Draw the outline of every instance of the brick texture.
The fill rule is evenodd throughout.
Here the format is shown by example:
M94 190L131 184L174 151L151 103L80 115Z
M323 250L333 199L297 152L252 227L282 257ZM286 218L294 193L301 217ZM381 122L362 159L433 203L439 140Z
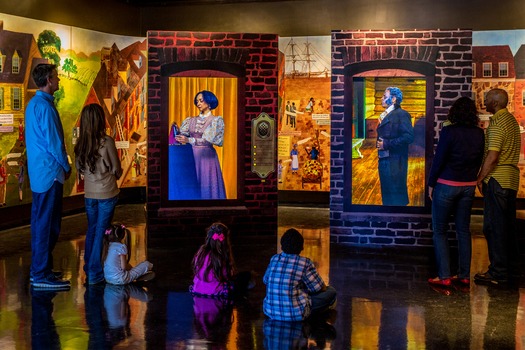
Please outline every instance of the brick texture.
M424 214L383 213L368 213L352 211L345 208L344 204L351 201L350 193L346 193L344 186L345 179L351 179L351 174L345 172L345 164L351 163L351 148L344 146L348 139L344 135L351 135L350 125L352 121L345 120L344 106L345 100L345 74L352 65L368 62L376 62L386 68L391 64L407 63L407 65L421 63L435 67L434 84L434 96L426 96L433 99L434 113L426 118L433 118L433 130L426 130L426 137L431 137L433 146L437 145L437 137L441 123L445 120L450 106L460 96L471 96L472 84L472 31L458 29L454 30L366 31L332 31L332 57L331 174L330 211L331 242L354 247L379 248L412 247L428 248L432 246L431 218L428 207ZM427 151L426 163L428 172L433 152Z
M214 221L220 220L231 228L233 235L275 235L277 227L277 179L275 173L270 174L264 181L251 171L251 120L263 112L275 119L277 115L278 97L278 36L271 34L252 34L162 31L148 31L148 38L148 172L147 217L148 238L150 246L161 245L166 239L179 238L204 237L204 228ZM164 108L162 97L163 82L170 74L170 67L174 64L181 64L191 70L204 67L211 72L211 76L220 75L224 66L233 67L235 72L240 72L239 87L244 93L244 110L238 117L244 119L243 135L238 135L240 141L238 148L244 150L244 167L239 169L238 178L244 185L239 194L240 201L226 201L222 204L213 206L197 203L195 207L181 207L174 203L165 204L161 185L163 178L161 162L168 152L168 146L160 141L163 130L168 130L168 122L163 112Z

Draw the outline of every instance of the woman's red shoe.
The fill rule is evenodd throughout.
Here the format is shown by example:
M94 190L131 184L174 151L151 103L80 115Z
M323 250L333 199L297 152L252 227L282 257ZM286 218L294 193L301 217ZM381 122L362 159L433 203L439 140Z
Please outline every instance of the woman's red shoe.
M457 275L450 278L453 283L457 283L468 286L470 285L470 279L468 278L459 278Z
M428 283L432 285L441 286L451 286L452 282L450 278L441 279L438 277L434 278L432 278L428 279Z

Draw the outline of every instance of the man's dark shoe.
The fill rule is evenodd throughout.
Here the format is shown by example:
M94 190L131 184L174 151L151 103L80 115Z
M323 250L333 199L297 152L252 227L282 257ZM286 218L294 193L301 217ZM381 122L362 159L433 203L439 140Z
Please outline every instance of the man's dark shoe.
M474 277L474 279L475 283L479 284L494 285L500 286L502 285L506 285L508 281L507 279L500 279L494 278L488 271L484 273L477 273Z
M68 281L63 280L50 277L52 278L48 278L41 280L37 281L33 281L32 284L33 287L39 289L43 288L48 289L61 289L59 290L65 289L69 289L70 287L70 282Z
M63 277L63 273L60 271L52 271L51 274L54 278L59 279L61 279ZM30 282L33 282L33 277L30 273L29 281L30 279Z

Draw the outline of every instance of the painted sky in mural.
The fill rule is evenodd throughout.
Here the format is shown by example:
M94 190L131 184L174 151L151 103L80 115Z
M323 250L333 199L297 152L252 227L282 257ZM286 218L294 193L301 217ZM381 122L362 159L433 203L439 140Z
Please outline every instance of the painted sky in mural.
M513 54L516 54L521 45L525 44L525 30L498 30L494 31L473 31L473 46L486 46L503 45L507 45L510 47Z

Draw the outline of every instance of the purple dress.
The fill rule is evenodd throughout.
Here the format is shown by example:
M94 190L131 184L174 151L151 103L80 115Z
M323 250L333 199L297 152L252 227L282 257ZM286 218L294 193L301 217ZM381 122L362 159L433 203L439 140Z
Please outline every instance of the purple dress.
M190 292L195 295L213 297L222 297L227 298L231 292L233 287L232 282L222 282L217 279L211 269L206 275L206 270L210 263L208 254L205 259L201 268L194 277L193 283L190 287ZM227 274L226 270L224 270L224 276L228 275Z
M226 199L226 195L223 177L216 151L212 145L222 146L224 133L224 121L222 117L209 114L205 116L190 117L184 120L181 127L181 133L189 136L196 140L192 143L197 177L197 180L200 185L201 193L201 199Z

